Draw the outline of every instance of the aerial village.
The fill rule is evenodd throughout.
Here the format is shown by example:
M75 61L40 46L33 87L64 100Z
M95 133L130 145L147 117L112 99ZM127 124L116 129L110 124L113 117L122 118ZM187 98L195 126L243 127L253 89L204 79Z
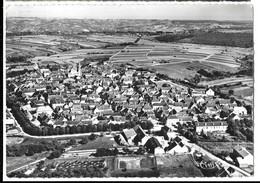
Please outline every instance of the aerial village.
M80 62L71 64L58 64L54 62L40 62L34 65L26 66L27 72L23 75L7 78L8 98L16 97L18 101L20 111L29 121L22 123L18 121L10 107L6 111L8 115L6 121L7 132L15 126L20 127L20 131L29 136L46 137L50 136L54 138L62 135L93 134L111 137L117 146L126 151L121 155L117 155L117 159L113 164L113 168L117 170L138 169L146 169L139 164L133 163L133 156L125 156L129 151L142 149L142 156L148 154L152 159L150 166L157 168L167 163L165 159L160 161L160 157L189 155L190 160L202 173L195 176L237 177L250 176L253 172L253 155L242 146L237 145L231 149L228 155L219 157L199 146L197 142L201 139L215 138L224 142L232 137L227 131L229 126L227 122L244 119L251 119L251 116L243 105L238 105L235 100L225 99L218 97L212 88L200 90L192 90L159 78L156 72L143 69L135 69L126 65L113 64L108 62L101 64L91 62L82 66ZM62 153L61 158L77 158L81 156L87 156L84 150L71 151ZM141 161L139 156L135 156L134 161Z

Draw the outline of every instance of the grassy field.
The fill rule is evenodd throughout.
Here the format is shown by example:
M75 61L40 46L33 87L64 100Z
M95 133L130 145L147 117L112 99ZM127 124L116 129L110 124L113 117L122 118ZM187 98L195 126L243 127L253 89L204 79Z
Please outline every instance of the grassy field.
M24 145L33 143L38 142L42 140L47 141L57 140L58 141L69 141L71 139L79 140L86 136L87 135L80 135L82 136L68 137L56 137L52 139L41 139L29 137L26 137L21 144L22 144Z
M43 152L43 153L32 155L34 156L30 156L14 157L6 157L6 170L7 172L11 171L15 169L23 166L38 160L46 157L51 153L49 152Z
M168 74L170 77L175 78L183 79L186 78L193 77L197 74L197 70L202 69L214 69L214 68L206 64L198 62L185 62L181 63L172 63L159 65L151 66L150 67L147 63L147 67L151 69L155 69L159 72L164 74Z
M203 177L203 175L200 170L196 167L188 156L190 155L166 155L164 156L160 156L156 157L157 161L157 165L158 169L160 172L160 177Z
M86 144L81 145L74 147L71 149L70 149L71 151L78 150L86 150L90 149L107 148L111 148L117 146L118 146L116 142L114 140L110 140L111 137L99 137L93 141L90 141Z
M21 137L6 137L6 145L20 144L23 140L25 138Z
M252 96L254 92L254 88L252 87L245 87L237 86L235 87L229 88L225 88L221 89L222 92L228 94L228 93L231 88L234 92L234 95L239 97L241 96L245 97L250 96Z
M239 142L199 142L198 145L214 153L221 153L221 151L227 151L232 152L234 147L237 145L241 145L241 146L246 148L251 154L254 154L254 150L253 143Z
M112 177L118 177L116 178L123 177L143 177L141 178L150 177L159 177L160 174L159 171L155 170L127 170L124 172L121 170L117 170L110 173L111 178Z

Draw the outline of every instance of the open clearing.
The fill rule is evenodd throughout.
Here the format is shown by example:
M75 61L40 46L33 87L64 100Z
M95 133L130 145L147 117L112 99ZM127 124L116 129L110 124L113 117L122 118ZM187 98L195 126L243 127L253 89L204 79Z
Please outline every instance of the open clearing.
M189 156L190 155L184 154L186 155L170 155L158 156L156 157L158 170L160 171L160 177L204 177L200 170L194 165Z
M82 150L96 149L101 148L112 148L118 146L116 142L113 140L109 140L113 137L99 137L93 141L89 141L87 144L81 145L74 147L71 149L70 149L71 151Z
M30 156L14 157L6 157L6 170L7 172L11 171L15 169L23 166L38 160L44 158L48 156L50 152L43 152L43 153L32 155L34 156Z
M233 148L238 145L245 147L252 155L254 152L254 144L249 142L248 143L246 142L199 142L198 145L206 149L211 152L215 153L221 153L223 151L233 152Z

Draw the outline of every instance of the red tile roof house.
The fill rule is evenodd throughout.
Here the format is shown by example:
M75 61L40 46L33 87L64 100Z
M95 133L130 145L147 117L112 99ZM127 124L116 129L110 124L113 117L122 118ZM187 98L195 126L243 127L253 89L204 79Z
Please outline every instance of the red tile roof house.
M196 123L196 132L199 134L201 134L202 130L204 133L211 132L226 132L228 126L227 122L223 121L218 121L216 122L200 122Z

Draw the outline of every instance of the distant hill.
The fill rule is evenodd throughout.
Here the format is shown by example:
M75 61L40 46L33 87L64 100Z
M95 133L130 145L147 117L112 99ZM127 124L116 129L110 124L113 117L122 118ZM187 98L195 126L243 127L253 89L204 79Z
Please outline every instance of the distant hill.
M253 22L236 22L226 21L228 22L220 21L187 21L165 20L127 20L123 19L117 20L118 19L113 20L111 19L107 20L91 19L53 19L31 18L7 18L6 23L6 30L8 34L23 33L31 33L35 34L50 33L73 34L83 33L90 32L134 32L159 32L186 33L190 31L206 31L214 29L248 29L253 30Z

